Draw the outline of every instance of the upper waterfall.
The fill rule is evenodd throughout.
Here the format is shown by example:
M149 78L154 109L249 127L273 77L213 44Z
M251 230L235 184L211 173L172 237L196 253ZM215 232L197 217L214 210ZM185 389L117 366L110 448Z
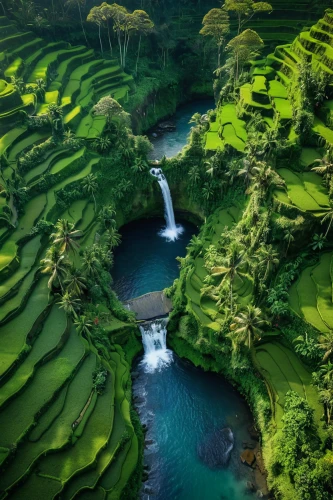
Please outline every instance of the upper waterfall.
M150 171L151 175L157 178L159 184L161 188L163 196L165 208L165 213L166 227L162 230L160 234L165 237L169 241L175 241L178 237L183 231L183 227L175 222L174 212L173 207L171 195L168 183L163 172L161 168L152 168Z

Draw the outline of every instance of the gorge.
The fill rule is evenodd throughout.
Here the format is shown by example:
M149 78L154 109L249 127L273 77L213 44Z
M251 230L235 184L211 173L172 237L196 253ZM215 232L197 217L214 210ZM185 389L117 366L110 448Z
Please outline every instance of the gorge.
M119 3L73 0L1 0L0 27L0 499L87 500L199 500L203 499L331 500L333 496L333 299L333 167L333 11L329 2L307 0L259 2L255 0L178 0L124 0Z

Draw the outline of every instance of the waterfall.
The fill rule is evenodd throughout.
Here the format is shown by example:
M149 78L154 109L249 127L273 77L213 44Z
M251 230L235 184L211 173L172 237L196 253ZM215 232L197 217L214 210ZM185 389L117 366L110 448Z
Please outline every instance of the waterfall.
M167 331L166 329L167 319L158 319L150 322L146 322L143 326L140 326L140 330L142 335L142 340L144 348L144 355L142 363L146 372L152 373L163 368L171 363L173 359L172 352L166 346L166 339Z
M151 175L157 178L159 184L161 189L164 201L165 209L165 213L166 227L161 231L160 235L164 237L169 241L175 241L178 237L183 231L183 227L180 225L175 223L175 219L171 195L168 183L163 173L162 169L158 168L153 168L150 171Z

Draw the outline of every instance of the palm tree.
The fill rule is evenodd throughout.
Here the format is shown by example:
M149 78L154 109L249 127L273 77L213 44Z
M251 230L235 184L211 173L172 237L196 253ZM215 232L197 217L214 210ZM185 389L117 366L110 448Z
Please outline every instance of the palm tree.
M247 187L248 187L249 183L251 180L253 176L252 175L252 171L253 165L252 161L248 159L244 159L243 162L243 167L239 170L237 174L238 176L242 176L244 177L244 181Z
M86 43L87 46L90 46L89 45L84 27L83 22L81 7L84 7L85 5L85 0L66 0L65 5L66 6L70 9L72 9L76 7L78 8L80 20L81 27Z
M65 219L59 219L55 226L55 232L50 237L54 244L58 247L61 254L65 253L68 254L71 250L74 254L79 247L79 243L75 240L82 236L82 231L73 229L75 228L74 224Z
M222 276L222 280L217 288L217 292L224 285L227 280L229 282L230 302L230 307L232 310L233 304L233 283L235 279L238 274L238 269L243 262L244 258L244 251L240 250L237 245L233 245L230 249L230 252L226 259L226 266L216 266L211 269L211 276L214 277Z
M266 322L261 317L262 313L260 309L251 305L248 305L245 311L240 313L234 318L234 322L230 326L231 332L226 335L230 338L235 349L241 344L245 344L251 350L254 340L260 340L262 331L262 328Z
M203 241L198 236L194 235L193 235L187 247L186 248L194 255L196 255L202 250L203 246Z
M63 109L59 106L57 104L51 103L53 104L49 104L47 113L53 130L55 134L59 134L62 132L63 128Z
M110 206L103 206L99 213L98 218L99 221L104 225L106 229L108 229L116 225L116 221L115 221L114 217L116 214L116 212L113 206L109 205Z
M331 226L333 219L333 207L331 207L331 208L325 215L322 219L321 222L321 224L327 220L329 220L329 224L326 232L324 236L324 238L326 238Z
M121 242L121 237L115 227L112 227L106 231L105 237L106 245L111 249L118 246Z
M290 228L289 228L284 231L284 233L283 240L287 242L287 246L286 250L285 255L287 255L290 244L294 241L295 238L294 238L292 229Z
M228 166L228 170L226 173L226 175L229 179L229 185L231 186L236 178L239 174L240 168L240 164L239 160L234 160L230 162Z
M279 186L283 186L286 184L283 180L275 171L272 167L268 166L265 162L258 162L256 166L252 170L253 179L253 183L251 187L252 192L258 191L260 195L268 194L272 186L274 187Z
M205 183L203 188L202 189L202 194L205 200L208 201L212 198L214 194L214 190L211 184Z
M93 325L86 315L80 315L74 322L77 331L79 335L82 335L89 339L91 331Z
M324 405L326 409L326 414L327 422L328 426L330 424L333 408L333 393L332 389L321 389L319 393L319 398L320 400Z
M65 292L61 298L58 302L60 306L61 309L62 307L68 316L73 316L76 320L77 316L76 310L80 307L80 299L73 297L75 296L68 291L65 291Z
M265 273L263 278L265 282L268 276L274 268L275 267L279 264L279 258L278 260L279 254L273 249L272 245L263 246L259 249L257 257L258 259L258 263L260 267L265 267Z
M94 141L92 145L98 152L103 153L108 152L111 147L112 143L110 138L108 137L102 136L104 137L97 137Z
M96 214L97 207L95 195L96 190L97 192L98 186L97 179L95 175L93 174L88 174L83 181L82 186L83 184L83 190L88 194L93 197L94 203L94 208Z
M323 357L323 361L326 362L333 354L333 332L331 329L329 332L325 333L320 336L319 341L318 347L324 350L325 352Z
M319 174L323 175L326 179L327 187L329 183L331 177L333 173L333 151L329 148L323 158L319 159L317 159L312 163L316 163L319 165L317 166L312 168L312 171L314 171Z
M38 79L36 79L36 93L43 101L44 95L45 97L46 84L44 80L45 79L40 78Z
M200 170L198 166L193 166L189 171L188 173L189 181L194 184L196 184L200 179Z
M317 233L313 236L311 246L313 250L320 250L325 246L325 242L326 238L323 233L319 234Z
M136 173L140 173L145 171L148 170L148 165L146 161L142 158L140 157L136 158L135 159L133 165L132 164L131 169Z
M86 284L86 280L84 276L82 276L81 271L73 266L70 271L65 283L69 292L77 296L78 296L82 295L87 288Z
M325 385L331 383L329 382L333 381L333 362L332 364L329 360L328 363L323 365L321 365L319 372L318 371L321 380Z
M93 278L97 278L100 267L100 264L96 256L94 250L90 249L84 252L82 259L82 268L87 276Z
M61 254L59 250L52 246L47 252L45 258L41 261L42 265L42 273L47 274L52 274L48 282L48 288L51 290L57 281L60 287L63 292L63 282L67 274L68 270L68 263L64 254Z

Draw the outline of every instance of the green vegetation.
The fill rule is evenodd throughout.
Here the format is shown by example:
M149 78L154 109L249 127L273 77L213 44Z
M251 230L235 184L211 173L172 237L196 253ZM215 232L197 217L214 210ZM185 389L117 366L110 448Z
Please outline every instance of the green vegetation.
M167 291L175 305L169 321L169 340L176 352L208 370L224 374L248 399L260 431L268 485L277 498L327 500L333 496L332 471L332 367L333 357L332 268L333 177L332 86L333 64L332 37L333 15L329 9L319 21L323 6L313 2L263 2L227 0L222 8L215 2L142 2L131 0L118 4L87 5L80 0L24 2L1 3L5 16L0 17L0 361L1 498L135 498L141 483L142 432L132 405L130 367L141 348L135 320L112 292L113 249L120 244L119 226L157 209L147 156L152 147L146 137L132 134L131 122L136 131L145 130L174 111L180 100L214 93L218 107L204 116L194 115L188 144L176 158L160 160L168 179L176 208L195 213L205 221L198 236L191 239L186 257L180 260L180 276Z

